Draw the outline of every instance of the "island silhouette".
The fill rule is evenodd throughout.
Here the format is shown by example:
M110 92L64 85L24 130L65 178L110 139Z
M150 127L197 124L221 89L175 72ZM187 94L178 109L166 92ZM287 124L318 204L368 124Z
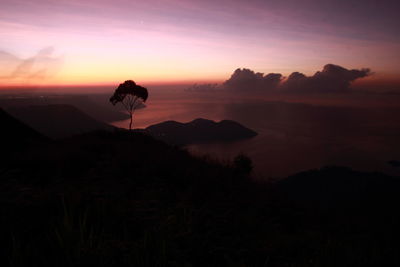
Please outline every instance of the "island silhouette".
M230 142L254 137L258 134L255 131L251 130L232 120L223 120L219 122L213 122L215 121L199 118L187 123L183 123L174 121L168 121L149 126L145 130L157 139L162 140L170 144L180 145L184 145L198 143L227 142Z

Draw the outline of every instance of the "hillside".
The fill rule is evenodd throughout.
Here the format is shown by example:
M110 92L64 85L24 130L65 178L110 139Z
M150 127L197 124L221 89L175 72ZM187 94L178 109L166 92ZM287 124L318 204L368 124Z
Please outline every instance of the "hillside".
M398 248L400 217L396 211L400 199L398 178L375 173L364 173L345 168L333 167L300 173L278 182L269 183L255 182L234 163L226 165L206 159L194 157L184 150L173 147L146 134L121 130L113 132L102 131L83 134L33 147L12 155L1 170L0 188L0 239L4 248L0 253L1 266L317 266L397 266L400 262ZM17 138L8 141L16 142Z
M41 140L45 138L36 131L28 126L7 113L0 107L0 120L2 124L2 128L1 132L2 138L1 137L2 142L6 143L6 140L14 139L19 140Z
M21 150L28 149L33 146L37 145L41 145L47 142L48 140L47 138L39 133L35 130L16 119L0 108L0 119L1 125L0 138L0 144L2 151L0 157L0 161L3 162L8 161L11 154Z
M129 116L124 111L117 107L114 107L110 104L108 95L66 95L48 94L38 95L25 93L27 94L16 95L15 93L10 95L4 95L0 96L0 106L7 110L13 108L18 108L30 106L68 105L73 106L86 114L99 121L107 123L115 121L129 119Z
M96 120L73 106L60 104L58 105L43 105L31 106L15 107L7 109L9 113L44 135L53 138L63 138L78 134L98 130L113 130L114 127Z

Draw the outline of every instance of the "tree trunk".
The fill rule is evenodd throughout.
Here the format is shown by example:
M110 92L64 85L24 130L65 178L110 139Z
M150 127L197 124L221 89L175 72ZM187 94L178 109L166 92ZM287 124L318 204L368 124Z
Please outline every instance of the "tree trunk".
M133 117L131 113L130 115L130 120L129 129L131 132L132 128L132 118L133 120L132 116Z

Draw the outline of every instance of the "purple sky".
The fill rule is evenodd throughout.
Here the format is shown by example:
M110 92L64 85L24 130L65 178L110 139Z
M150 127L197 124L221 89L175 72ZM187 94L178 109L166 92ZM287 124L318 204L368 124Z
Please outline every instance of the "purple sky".
M400 22L398 18L399 2L389 0L379 1L305 0L301 1L277 0L270 1L252 0L211 1L155 0L140 1L118 0L111 1L99 0L78 1L74 0L2 0L0 12L0 84L42 83L46 84L115 83L128 78L146 82L155 82L225 80L236 68L245 67L261 72L278 72L288 75L294 70L310 75L329 62L349 68L370 67L377 77L395 78L400 72Z

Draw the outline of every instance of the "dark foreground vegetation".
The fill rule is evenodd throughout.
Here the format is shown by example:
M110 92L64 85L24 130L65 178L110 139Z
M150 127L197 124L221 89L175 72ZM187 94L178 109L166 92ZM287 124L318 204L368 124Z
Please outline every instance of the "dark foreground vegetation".
M400 266L399 219L398 209L400 186L398 179L377 173L362 173L345 168L333 167L301 173L273 183L252 182L248 173L251 163L242 155L229 164L222 164L206 158L195 158L185 151L165 144L141 133L124 131L90 133L59 141L50 140L8 118L7 139L2 138L2 151L0 211L1 266L342 266ZM6 115L2 113L2 122L6 121Z

